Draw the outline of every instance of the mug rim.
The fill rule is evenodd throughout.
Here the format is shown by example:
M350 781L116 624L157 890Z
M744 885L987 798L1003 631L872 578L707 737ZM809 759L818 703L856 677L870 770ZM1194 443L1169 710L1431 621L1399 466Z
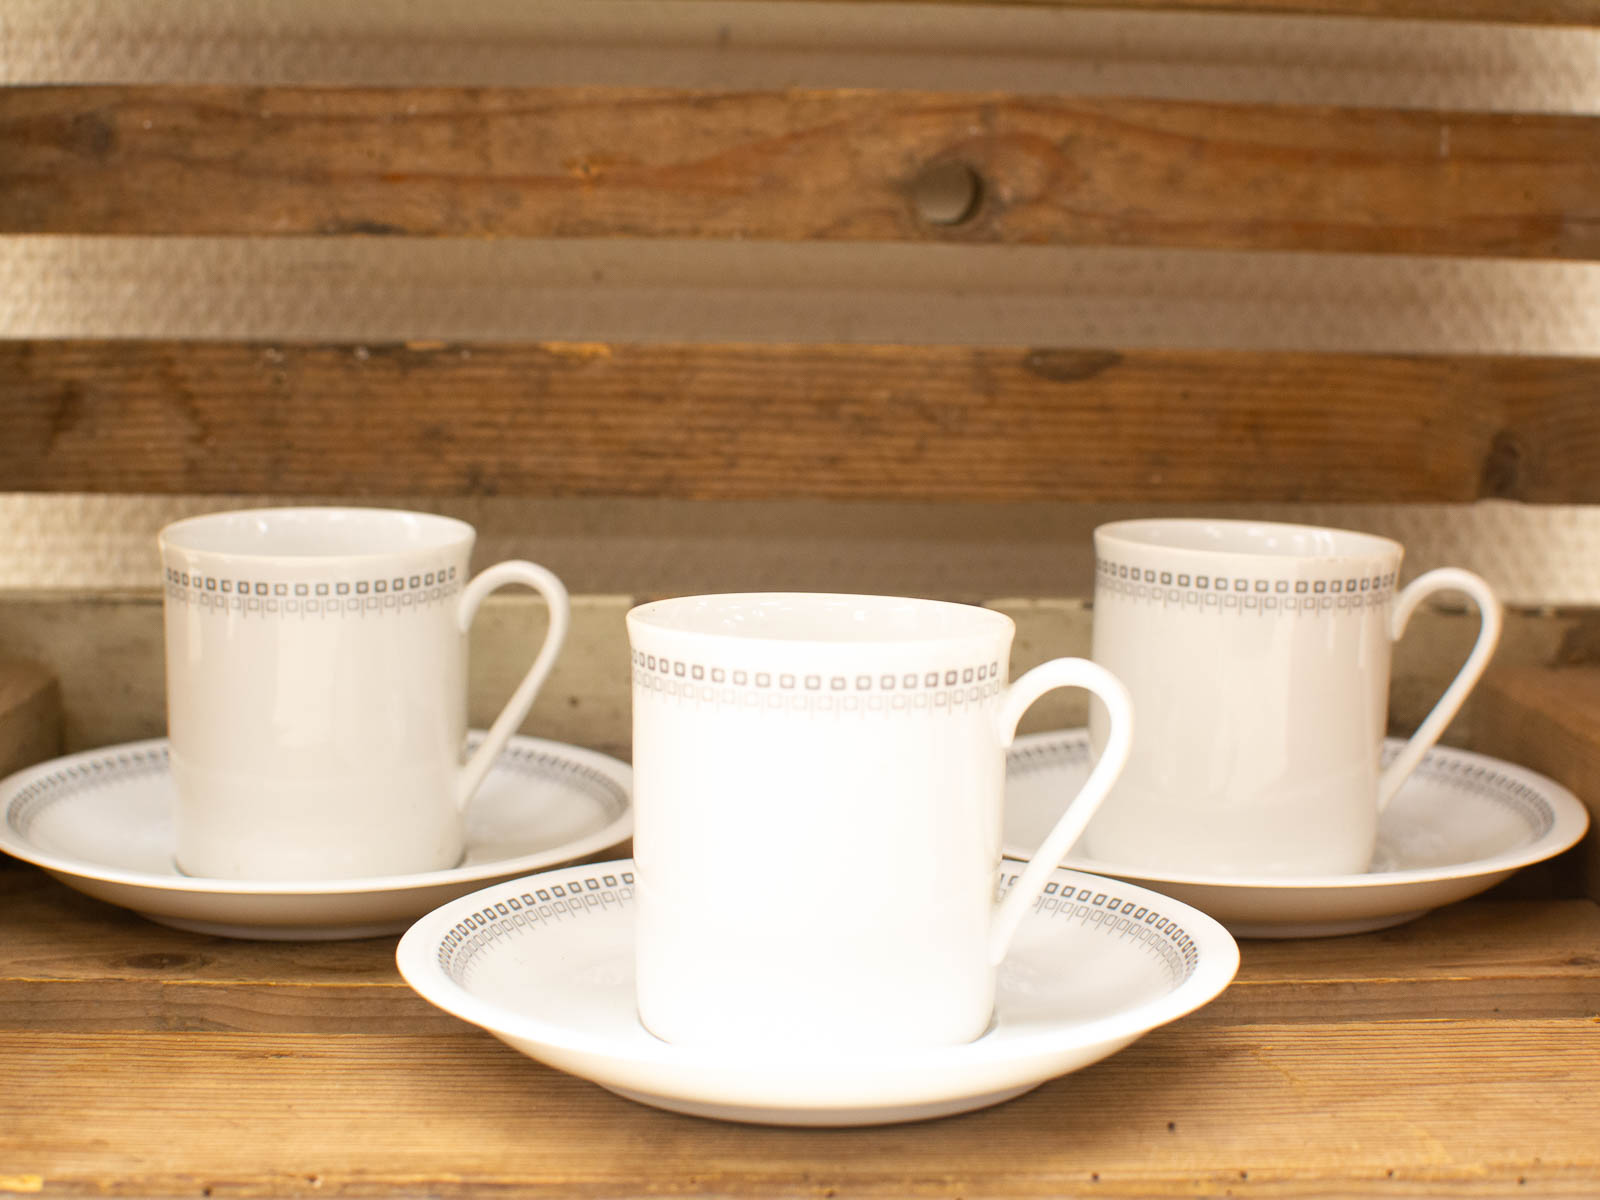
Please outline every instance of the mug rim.
M297 563L372 561L432 553L472 545L477 532L470 523L441 514L393 508L352 506L288 505L259 508L228 509L182 518L163 527L157 537L159 548L221 560L293 562ZM292 519L329 524L338 517L383 527L383 534L392 538L394 529L407 526L422 533L422 538L408 543L394 542L379 549L351 550L284 551L241 544L225 548L195 540L197 535L231 525L288 517Z
M1230 557L1288 564L1401 558L1405 547L1394 539L1362 531L1298 523L1229 518L1183 517L1159 517L1121 520L1097 526L1092 533L1097 550L1105 543L1134 550L1200 558ZM1265 548L1260 540L1245 540L1250 534L1311 537L1328 542L1327 550L1305 551ZM1185 544L1170 534L1179 529L1191 535L1210 528L1233 540L1215 545Z
M1014 634L1015 623L1005 614L973 604L914 597L846 593L774 591L715 593L663 598L636 605L625 614L629 632L743 645L842 647L894 646L915 647L989 640ZM851 604L877 609L869 618L886 617L890 605L913 611L919 628L902 631L884 627L883 621L873 620L873 628L862 631L865 636L841 637L831 630L789 631L774 627L757 631L686 623L713 603L727 612L740 603L747 608L758 601ZM920 628L922 621L938 622L933 628ZM726 619L708 613L708 620Z

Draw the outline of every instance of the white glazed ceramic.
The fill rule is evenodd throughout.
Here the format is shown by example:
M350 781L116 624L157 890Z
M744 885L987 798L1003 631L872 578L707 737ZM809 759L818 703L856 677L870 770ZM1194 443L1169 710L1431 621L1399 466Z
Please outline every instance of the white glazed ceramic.
M1195 906L1220 920L1236 937L1269 938L1330 936L1378 929L1408 921L1433 908L1478 894L1521 868L1549 859L1576 844L1588 826L1587 809L1569 790L1530 770L1476 753L1435 746L1406 780L1379 818L1376 850L1369 870L1356 874L1292 878L1164 871L1092 858L1080 849L1067 856L1066 866L1137 882ZM1009 753L1004 842L1006 855L1024 860L1091 769L1088 731L1079 729L1019 736ZM1406 744L1392 738L1384 744L1384 762L1393 762Z
M401 940L396 957L405 981L431 1003L494 1034L520 1052L643 1103L692 1114L738 1121L801 1125L856 1125L925 1119L992 1105L1116 1052L1150 1030L1202 1006L1224 990L1238 967L1238 947L1220 925L1198 911L1140 888L1063 870L1050 871L1040 899L1024 911L1010 954L1000 969L993 1021L981 1037L966 1044L926 1049L840 1047L824 1052L779 1038L752 1048L672 1046L649 1035L635 1011L636 866L626 860L555 871L493 887L453 902L419 921ZM724 910L757 906L774 883L763 848L739 859L705 858L700 868L721 885L708 918L717 924ZM899 848L875 851L885 871Z
M1450 721L1486 666L1500 634L1500 607L1485 582L1456 568L1429 571L1395 595L1403 547L1368 534L1301 526L1199 519L1156 519L1112 523L1095 530L1096 574L1092 658L1125 681L1140 718L1127 767L1084 836L1085 855L1157 871L1248 876L1354 875L1364 872L1372 859L1379 815ZM1470 596L1482 617L1478 639L1464 667L1406 747L1380 772L1379 751L1386 727L1391 647L1424 597L1453 590ZM1104 743L1103 716L1091 705L1090 732L1097 746Z
M177 794L177 859L181 870L197 877L284 881L386 876L449 869L463 858L466 802L530 707L563 642L568 622L568 597L554 574L529 562L502 562L467 580L474 530L464 522L436 515L376 509L293 508L219 513L176 522L159 535L165 575L168 725ZM473 757L465 758L467 630L484 596L511 582L538 590L549 604L550 626L538 656Z
M760 593L679 598L642 605L627 615L634 674L635 855L639 865L638 1006L644 1026L669 1043L702 1046L918 1047L969 1042L988 1026L993 1006L994 971L1021 917L1099 802L1121 765L1131 727L1125 692L1111 675L1084 660L1057 659L1006 685L1013 624L1005 615L973 606L896 597ZM1041 863L997 908L992 895L999 856L1005 750L1026 707L1054 687L1087 687L1112 713L1107 753L1044 842ZM760 857L762 884L729 904L729 879L706 864L738 861Z
M106 747L39 764L0 781L0 850L41 867L72 888L170 926L218 936L261 939L321 940L395 934L432 908L496 881L612 851L632 833L631 768L595 751L515 735L497 757L466 811L465 860L451 869L421 874L336 880L275 882L203 879L182 875L175 869L174 786L165 738ZM472 734L468 744L481 745L482 733Z

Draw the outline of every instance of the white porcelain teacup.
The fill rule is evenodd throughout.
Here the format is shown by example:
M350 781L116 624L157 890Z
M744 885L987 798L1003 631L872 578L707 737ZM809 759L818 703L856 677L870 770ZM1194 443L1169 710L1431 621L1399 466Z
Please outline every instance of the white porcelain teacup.
M530 562L503 562L467 579L474 531L467 523L439 515L361 508L287 508L224 512L178 521L159 534L164 571L168 715L171 763L176 789L177 866L186 874L230 879L327 880L427 872L456 866L464 851L464 809L502 747L524 719L564 640L569 618L567 594L554 574ZM466 756L467 629L486 594L511 582L535 588L549 604L549 631L530 669L474 754Z
M1430 571L1396 593L1403 548L1392 540L1363 533L1296 525L1204 519L1151 519L1111 523L1095 530L1096 575L1092 657L1126 683L1139 713L1139 727L1126 768L1084 836L1084 849L1094 860L1152 870L1228 877L1351 875L1367 871L1374 849L1378 815L1443 731L1485 669L1500 635L1501 609L1485 581L1455 567ZM1391 649L1424 597L1439 591L1463 592L1481 614L1479 637L1463 668L1399 755L1379 769L1387 718ZM1090 739L1097 748L1109 740L1107 717L1091 702Z
M1115 778L1132 728L1126 692L1109 673L1082 659L1055 659L1006 684L1014 623L999 613L973 606L899 597L760 593L678 598L641 605L627 615L633 670L638 1009L643 1026L667 1042L699 1046L780 1048L802 1054L957 1044L980 1036L992 1018L996 968L1020 920ZM1108 744L1094 772L1002 903L994 904L1006 751L1022 713L1038 696L1055 687L1088 687L1110 713Z

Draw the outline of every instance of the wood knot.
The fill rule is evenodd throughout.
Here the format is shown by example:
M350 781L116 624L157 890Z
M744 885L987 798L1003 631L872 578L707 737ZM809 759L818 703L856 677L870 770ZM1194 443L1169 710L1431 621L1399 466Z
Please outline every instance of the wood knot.
M1526 499L1525 492L1527 485L1527 450L1521 439L1509 431L1501 431L1495 434L1485 458L1481 476L1479 494L1481 498L1506 499Z

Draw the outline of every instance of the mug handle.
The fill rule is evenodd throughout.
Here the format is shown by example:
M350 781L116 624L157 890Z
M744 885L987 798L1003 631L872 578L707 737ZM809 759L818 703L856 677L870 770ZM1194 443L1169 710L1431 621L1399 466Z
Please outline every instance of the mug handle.
M1502 628L1501 606L1487 583L1480 576L1459 568L1439 568L1419 576L1398 595L1391 617L1390 640L1399 641L1411 617L1424 598L1435 592L1449 590L1464 593L1476 604L1480 617L1479 635L1464 665L1424 721L1378 779L1378 812L1383 810L1444 731L1482 675L1496 647Z
M565 639L570 623L570 606L567 592L557 576L542 566L522 560L509 560L484 569L467 584L458 603L457 622L460 633L467 634L483 600L493 591L510 583L524 583L544 597L550 614L547 633L535 660L487 732L481 744L457 773L456 804L462 810L481 784L498 754L525 718Z
M992 965L1001 962L1027 909L1035 902L1051 875L1080 836L1120 774L1128 757L1132 735L1132 702L1126 687L1106 669L1086 659L1064 658L1048 661L1025 673L1007 688L996 718L1004 748L1010 748L1022 715L1041 695L1056 688L1080 687L1092 692L1106 707L1109 719L1109 736L1100 758L1087 779L994 912L989 932L989 960Z

